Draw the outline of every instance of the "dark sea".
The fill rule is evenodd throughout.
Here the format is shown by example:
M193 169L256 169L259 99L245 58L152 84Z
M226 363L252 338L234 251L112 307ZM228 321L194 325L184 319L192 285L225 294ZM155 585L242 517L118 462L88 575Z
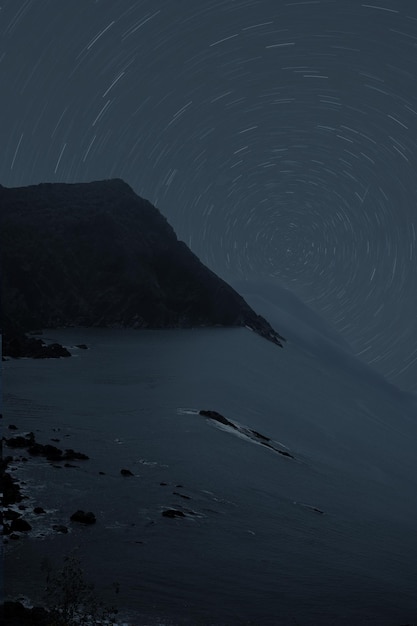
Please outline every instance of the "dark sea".
M282 350L246 329L215 328L152 331L71 329L44 331L43 339L68 345L73 358L53 360L11 359L3 363L5 435L8 423L18 426L18 433L33 431L37 441L86 453L90 460L72 461L73 468L24 453L28 461L16 463L14 475L24 482L28 511L39 505L47 514L24 513L33 530L5 547L6 595L10 598L24 597L34 604L41 601L46 578L41 566L45 559L58 568L64 556L76 549L88 578L104 600L120 605L120 625L193 625L396 626L417 622L417 426L415 401L346 357L289 340ZM97 523L90 526L70 522L70 515L78 509L95 512ZM216 410L236 425L235 429L198 415L200 409ZM174 519L161 515L169 508L184 514ZM69 527L65 535L51 529L55 523ZM115 598L112 584L118 582L120 593ZM121 468L130 470L134 476L121 476ZM88 351L75 347L87 343Z

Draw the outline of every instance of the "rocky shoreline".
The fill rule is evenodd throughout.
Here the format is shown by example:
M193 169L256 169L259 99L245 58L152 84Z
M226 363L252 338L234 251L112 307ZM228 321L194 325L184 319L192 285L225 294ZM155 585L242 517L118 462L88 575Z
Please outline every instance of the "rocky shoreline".
M24 518L25 512L31 511L24 501L29 498L21 492L23 483L14 478L13 474L16 464L25 463L29 460L26 456L16 456L8 455L3 457L1 461L2 481L2 512L3 534L6 540L19 540L23 534L32 530L31 524ZM63 463L63 467L78 467L69 463L69 461L85 461L89 458L86 454L69 449L62 450L53 444L42 444L36 441L33 431L7 438L3 436L3 442L10 451L24 450L32 457L43 457L51 463ZM31 512L37 515L45 515L45 511L42 506L34 505ZM63 525L53 525L52 529L57 532L68 533L68 528ZM17 430L16 425L9 425L9 430ZM74 521L81 521L83 520L70 518Z
M29 336L23 332L13 331L9 331L3 334L2 341L2 356L4 361L6 357L17 358L25 357L38 359L53 358L70 357L71 353L59 343L46 344L42 339Z

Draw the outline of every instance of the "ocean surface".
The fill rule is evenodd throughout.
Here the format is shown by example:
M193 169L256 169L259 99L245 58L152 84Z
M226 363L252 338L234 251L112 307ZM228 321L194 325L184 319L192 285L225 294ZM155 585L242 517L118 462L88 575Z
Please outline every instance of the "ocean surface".
M53 360L11 359L3 363L4 425L15 424L21 432L34 431L37 440L86 453L90 460L70 462L78 467L58 467L42 458L29 457L15 469L33 506L43 506L47 515L24 515L34 527L29 535L8 543L5 557L6 595L40 601L45 583L41 563L46 558L56 567L76 547L88 577L102 597L121 606L121 622L132 624L200 625L397 626L417 621L417 426L415 397L400 392L335 343L294 336L282 350L248 330L215 328L151 331L79 329L44 331L44 341L59 341L70 348L74 358ZM77 508L95 512L97 524L86 527L68 520ZM199 409L216 410L239 427L223 426L198 414ZM185 517L171 519L161 515L165 509L181 510ZM53 532L52 524L65 524L70 530L66 535ZM120 584L118 597L113 596L112 582ZM268 440L247 436L253 429ZM120 469L129 469L134 476L121 476ZM88 351L74 347L85 342ZM261 443L269 440L276 450Z

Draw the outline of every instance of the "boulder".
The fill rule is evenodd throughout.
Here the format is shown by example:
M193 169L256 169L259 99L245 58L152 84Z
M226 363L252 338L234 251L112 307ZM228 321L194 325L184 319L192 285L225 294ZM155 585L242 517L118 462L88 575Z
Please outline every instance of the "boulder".
M65 525L55 524L51 527L54 528L52 529L59 533L66 534L68 533L68 529Z
M96 522L96 518L93 512L85 512L82 510L77 510L76 512L71 515L71 521L74 521L79 522L85 524L93 524Z
M3 500L3 506L7 506L20 502L23 498L21 494L19 485L16 480L12 478L10 474L5 471L2 476Z
M31 432L24 436L19 435L19 436L9 438L5 440L8 447L15 448L25 448L35 444L35 439L34 434L35 433Z
M26 532L31 530L32 528L30 524L25 520L21 518L13 519L10 526L12 531L19 532Z
M23 515L22 514L17 512L10 509L6 509L3 513L4 519L11 520L15 520L21 517Z
M38 506L33 509L33 512L38 515L47 513L46 512L43 508Z

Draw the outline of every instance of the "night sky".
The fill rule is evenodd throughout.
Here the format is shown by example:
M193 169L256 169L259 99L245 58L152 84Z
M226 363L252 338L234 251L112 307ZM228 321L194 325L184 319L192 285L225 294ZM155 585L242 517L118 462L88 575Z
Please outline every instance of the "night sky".
M417 390L417 246L417 0L43 0L0 0L0 183L10 187L46 182L77 182L119 177L159 208L179 235L206 264L222 276L274 278L331 321L363 358L404 389Z

